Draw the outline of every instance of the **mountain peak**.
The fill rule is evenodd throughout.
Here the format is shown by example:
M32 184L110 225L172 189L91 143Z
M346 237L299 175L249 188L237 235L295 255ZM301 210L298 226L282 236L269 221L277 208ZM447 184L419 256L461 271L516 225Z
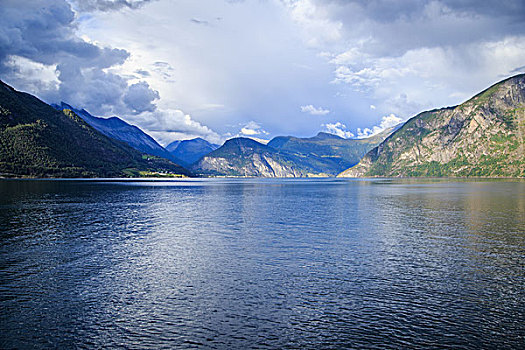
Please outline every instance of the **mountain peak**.
M218 145L212 144L204 139L199 137L193 139L187 140L177 140L170 143L166 148L170 153L182 162L182 164L188 166L195 162L205 155L213 151L219 147Z
M236 137L226 141L223 146L241 145L254 146L258 147L261 146L265 147L266 145L257 141L252 138L244 137Z
M313 138L320 139L345 139L337 135L325 132L320 132Z

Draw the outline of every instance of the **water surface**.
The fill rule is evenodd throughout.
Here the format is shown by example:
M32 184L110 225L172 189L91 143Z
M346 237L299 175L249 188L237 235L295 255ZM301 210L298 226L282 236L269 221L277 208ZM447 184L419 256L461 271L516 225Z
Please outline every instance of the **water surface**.
M161 182L0 180L0 348L82 348L123 347L131 349L160 348L455 348L524 348L525 337L525 182L513 181L346 180L332 179L214 179Z

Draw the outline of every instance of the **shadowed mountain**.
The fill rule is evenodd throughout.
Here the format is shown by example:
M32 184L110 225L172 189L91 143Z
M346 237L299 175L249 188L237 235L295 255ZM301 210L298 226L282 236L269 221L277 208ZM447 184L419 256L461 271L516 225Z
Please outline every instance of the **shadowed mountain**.
M190 174L187 170L167 160L143 154L124 143L108 137L97 131L71 110L67 109L59 111L30 94L19 92L0 81L0 175L5 176L72 177L109 177L151 175L155 173Z
M60 111L67 109L71 110L74 112L90 125L103 134L109 137L126 143L130 146L142 152L164 158L168 159L180 165L181 162L160 145L150 136L137 127L129 124L118 117L104 118L96 117L92 115L84 109L76 109L66 103L62 102L60 105L52 104L51 106Z
M521 74L498 83L458 106L434 110L421 113L409 120L400 129L371 151L355 166L338 175L344 177L379 176L447 176L462 177L475 176L498 177L525 177L525 150L524 146L525 124L525 74Z
M171 155L180 160L181 164L185 166L189 166L204 156L220 147L201 138L195 138L195 139L179 141L175 141L169 144L166 148L167 151L171 153Z

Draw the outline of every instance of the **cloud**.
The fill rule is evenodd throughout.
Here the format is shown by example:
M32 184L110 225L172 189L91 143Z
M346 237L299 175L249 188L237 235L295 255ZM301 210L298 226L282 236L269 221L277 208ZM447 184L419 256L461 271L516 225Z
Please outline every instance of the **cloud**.
M354 48L353 55L370 54L376 56L398 56L409 50L425 47L454 46L489 40L498 40L507 36L523 34L523 22L525 18L525 3L520 0L499 1L495 0L476 1L472 0L459 1L451 0L405 0L396 2L381 0L297 0L303 3L312 3L323 10L319 16L332 23L343 23L340 32L347 48Z
M169 82L174 82L173 76L174 68L167 62L159 61L155 61L157 62L154 62L152 66L153 66L152 70L158 74L161 78L163 80Z
M245 125L241 128L239 135L240 136L248 136L261 135L265 135L269 133L262 129L262 126L252 120Z
M352 132L348 131L346 125L340 122L335 122L337 123L332 123L322 124L321 126L325 128L325 130L329 133L334 134L343 138L351 138L355 136Z
M190 19L191 22L196 24L203 25L209 25L209 22L205 20L200 20L196 18L194 18Z
M146 82L143 81L129 86L124 96L123 101L132 109L133 113L140 113L146 111L153 111L157 108L152 102L160 98L158 91L152 90Z
M126 118L127 121L133 124L139 125L154 137L162 144L166 145L171 142L178 139L186 139L196 137L201 137L213 143L221 143L224 138L208 127L192 119L191 116L180 110L174 109L170 109L164 110L158 109L154 111L148 111Z
M123 64L131 54L125 50L102 46L85 40L76 34L76 17L68 2L64 1L31 0L22 2L13 0L6 0L0 8L0 17L4 19L0 25L0 73L4 79L18 89L29 91L49 102L57 102L64 101L90 110L96 115L123 114L133 114L154 110L153 101L159 98L159 94L145 82L129 84L129 78L112 72L112 68ZM140 3L132 1L81 2L87 6L120 6L137 7ZM33 78L28 73L30 66L37 75ZM55 72L54 76L49 75L50 70ZM41 81L35 85L35 80Z
M334 82L351 85L356 90L364 92L377 100L377 106L383 111L388 110L407 117L416 114L422 110L447 105L459 103L468 98L474 92L487 86L494 82L488 76L500 79L509 75L524 62L523 55L525 51L525 36L506 38L500 41L493 41L469 44L458 48L445 47L421 48L410 50L400 56L394 57L371 57L354 64L342 65L336 65Z
M379 125L374 126L371 128L365 128L362 130L361 128L357 128L357 138L361 139L362 138L366 138L377 134L381 132L386 129L390 128L399 124L402 122L402 118L397 117L393 113L387 116L383 116Z
M329 13L323 6L318 6L315 0L282 0L283 4L289 9L291 18L303 28L303 35L308 46L317 48L323 46L327 43L331 43L336 42L341 39L342 35L341 31L343 26L342 22L338 21L334 21L330 18Z
M456 104L524 65L525 50L520 43L525 36L523 1L510 0L499 3L492 1L405 0L399 1L375 0L314 0L236 1L228 2L212 0L180 1L159 0L133 11L90 14L94 19L80 23L80 30L94 40L126 49L133 54L126 62L129 74L142 67L151 73L150 77L143 77L161 96L157 105L182 109L219 132L237 134L237 127L263 115L264 128L274 135L292 133L303 137L319 127L317 118L306 118L299 107L318 100L313 108L323 110L329 105L330 115L345 116L339 121L347 125L373 125L368 120L391 113L406 119L422 110ZM165 77L151 67L154 61L166 62L174 70L165 70ZM203 106L212 104L223 105L221 109L208 109ZM206 20L211 26L196 25ZM163 26L151 26L152 19Z
M137 74L138 74L143 77L148 77L152 75L147 71L143 69L138 69L134 72Z
M135 69L128 75L119 73L119 68L130 58L130 53L126 50L101 45L77 34L77 17L67 1L33 0L25 1L5 0L0 8L0 16L3 20L0 25L0 73L5 81L18 89L30 92L50 103L64 101L79 108L85 108L95 115L102 116L116 115L152 133L162 141L175 137L193 135L206 138L213 142L218 142L221 138L216 132L194 120L188 115L177 109L169 108L157 109L157 103L161 97L159 92L143 79L150 77L150 72L139 67ZM123 8L136 9L148 2L127 0L103 1L74 1L75 8L79 11L98 10L102 11L117 10ZM151 64L152 71L156 71L167 79L174 70L168 62L157 61Z
M315 24L300 17L295 13L297 8L317 8L310 13L316 20L325 23L327 27L337 26L339 38L335 41L310 34L310 40L314 37L323 57L334 67L334 83L349 86L355 91L365 95L373 100L373 104L382 112L393 112L407 117L425 109L458 103L481 89L502 78L517 73L516 69L524 65L525 44L525 2L519 0L499 1L407 0L394 2L382 0L296 0L290 10L290 17L307 32L315 31ZM406 106L401 103L400 95L405 96Z
M312 105L308 105L304 106L301 106L301 112L308 113L312 115L326 115L330 113L330 110L321 108L322 107L317 108Z
M327 115L345 116L339 122L348 125L372 125L375 117L392 113L405 119L425 109L457 104L504 77L520 72L525 64L525 3L521 0L460 0L275 0L270 1L164 0L151 1L113 0L1 0L0 12L0 77L15 88L33 93L48 102L64 101L87 109L99 116L116 115L132 119L141 127L141 114L155 114L168 110L180 110L219 135L232 134L255 118L271 135L288 134L306 136L319 128L319 118L306 118L299 106L307 107L304 101L322 101L311 110L330 111ZM180 137L174 132L168 132L165 137ZM206 20L210 25L197 25Z
M76 10L81 11L93 11L97 10L102 11L118 10L123 8L136 9L152 1L153 0L70 0L74 6Z
M49 66L18 56L8 56L3 63L5 70L9 72L11 76L20 77L24 79L24 87L28 92L39 91L58 91L59 81L57 76L55 67Z

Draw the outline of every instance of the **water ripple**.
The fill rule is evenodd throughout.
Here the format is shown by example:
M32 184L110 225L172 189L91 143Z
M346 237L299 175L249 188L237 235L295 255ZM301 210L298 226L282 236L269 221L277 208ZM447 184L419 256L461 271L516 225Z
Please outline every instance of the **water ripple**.
M329 179L307 180L218 179L163 182L31 181L0 181L0 348L125 348L132 349L185 348L294 348L356 348L379 349L423 348L476 349L482 348L523 349L525 334L525 182L470 182L390 180L352 181Z

